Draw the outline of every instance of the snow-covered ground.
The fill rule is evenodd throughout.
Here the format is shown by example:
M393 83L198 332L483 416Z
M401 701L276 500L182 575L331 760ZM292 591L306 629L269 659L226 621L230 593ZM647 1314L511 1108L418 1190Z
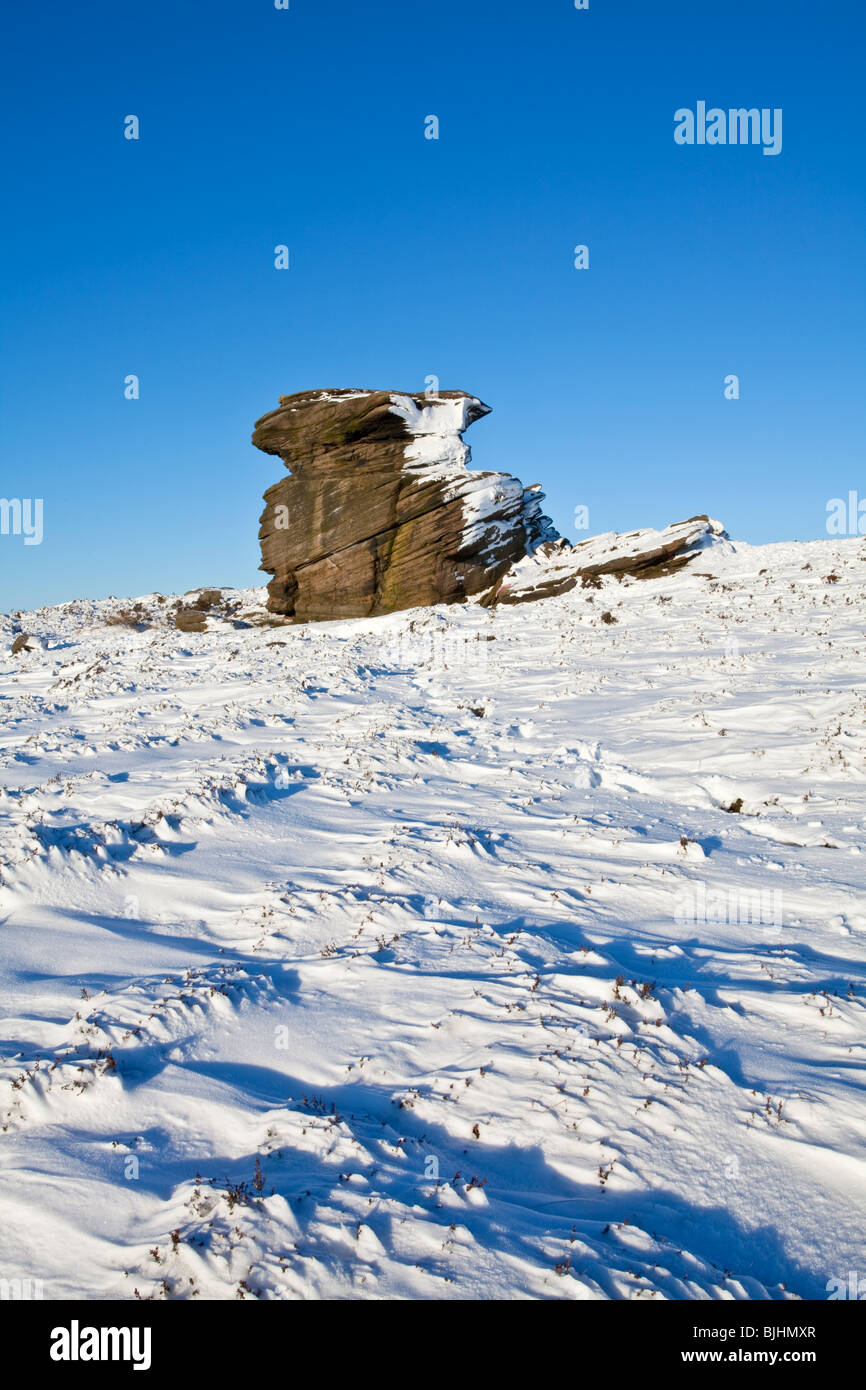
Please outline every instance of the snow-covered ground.
M147 631L104 624L120 602L81 602L1 621L0 966L0 1278L42 1278L47 1298L745 1298L826 1297L827 1281L862 1268L866 1212L866 922L863 544L852 541L733 548L723 543L669 578L606 580L542 602L488 611L475 604L315 626L234 625L262 605L263 591L227 592L234 613L202 634L177 632L154 597ZM18 628L44 639L39 650L8 654Z

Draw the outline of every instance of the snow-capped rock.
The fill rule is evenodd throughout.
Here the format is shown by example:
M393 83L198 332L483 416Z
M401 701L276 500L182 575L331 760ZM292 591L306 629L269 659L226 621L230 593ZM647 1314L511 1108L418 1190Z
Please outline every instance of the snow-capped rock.
M582 580L606 574L626 573L646 577L676 570L686 564L706 548L729 541L722 524L706 516L697 516L685 521L672 524L662 530L644 529L620 534L612 532L590 538L573 546L563 539L541 544L512 566L483 600L485 604L524 602L565 593Z
M470 452L462 437L467 428L491 408L463 391L444 391L435 396L382 391L318 390L280 398L280 406L257 422L252 442L263 451L280 456L291 474L267 490L261 523L262 569L274 577L268 587L270 610L302 620L365 617L483 594L485 605L520 602L567 592L584 576L685 564L701 547L726 537L721 525L704 516L655 530L600 536L571 547L542 512L543 491L505 473L469 470Z
M271 575L269 608L303 620L369 616L427 604L458 601L491 588L516 560L557 535L540 509L544 494L505 473L468 470L470 452L462 437L469 425L489 412L489 407L463 391L445 391L436 396L379 391L325 390L280 398L280 407L257 422L252 442L263 451L280 455L291 474L267 490L261 524L262 568Z

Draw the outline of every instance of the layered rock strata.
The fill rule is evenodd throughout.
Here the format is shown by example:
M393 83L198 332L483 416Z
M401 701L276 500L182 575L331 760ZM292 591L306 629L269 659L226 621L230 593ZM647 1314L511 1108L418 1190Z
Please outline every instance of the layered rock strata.
M261 526L262 569L270 575L268 609L300 621L364 617L476 596L485 604L522 602L564 593L585 578L613 573L648 574L687 563L704 546L726 537L720 525L704 515L657 530L602 535L573 545L558 535L541 509L543 492L505 473L471 470L464 432L490 408L463 391L444 391L435 396L382 391L338 389L308 391L280 398L279 406L256 422L253 444L281 458L289 473L266 491Z
M480 400L461 391L445 391L435 397L382 391L318 390L280 398L279 407L256 422L253 444L280 457L290 473L267 490L261 523L262 569L271 574L268 608L304 620L370 616L421 605L458 601L489 589L520 559L557 534L541 511L542 494L538 486L527 487L509 474L468 470L470 454L462 436L471 423L490 412Z

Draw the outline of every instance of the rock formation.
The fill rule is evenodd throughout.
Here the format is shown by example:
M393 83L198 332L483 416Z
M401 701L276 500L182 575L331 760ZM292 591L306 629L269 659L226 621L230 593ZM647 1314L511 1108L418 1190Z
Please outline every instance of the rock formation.
M720 523L704 515L670 525L662 530L643 529L627 533L606 533L572 545L562 538L545 542L512 566L481 600L485 606L531 601L567 592L580 582L605 575L622 574L646 578L672 572L687 564L709 545L729 538Z
M512 564L556 533L541 512L542 492L504 473L468 471L469 450L461 437L471 423L490 412L480 400L460 391L445 391L436 397L380 391L318 390L280 398L280 406L256 422L253 444L281 458L291 473L268 489L261 523L262 569L274 576L268 586L270 610L305 620L368 616L420 605L457 601L491 588Z
M585 576L616 572L649 572L654 566L684 564L704 544L725 532L704 516L657 531L601 536L572 547L541 512L542 492L505 473L468 470L469 450L462 440L467 427L490 411L480 400L461 391L444 391L435 396L334 388L281 397L279 407L256 422L253 444L282 459L290 473L267 490L261 523L262 569L273 576L268 586L270 610L303 621L372 616L407 608L480 596L483 603L518 602L564 593Z

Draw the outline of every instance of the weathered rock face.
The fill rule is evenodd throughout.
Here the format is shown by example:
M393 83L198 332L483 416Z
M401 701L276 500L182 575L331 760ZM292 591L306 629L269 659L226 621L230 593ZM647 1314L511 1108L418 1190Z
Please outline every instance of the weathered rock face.
M702 514L682 522L673 523L662 530L644 529L627 533L606 533L572 545L563 538L542 543L510 568L481 600L485 606L520 603L564 594L585 580L616 574L647 578L673 572L698 557L705 548L729 538L720 523Z
M471 423L490 411L480 400L460 391L441 392L437 397L381 391L317 390L280 398L280 406L257 421L252 443L282 459L291 474L267 489L261 525L262 569L274 576L268 586L270 610L304 620L369 616L421 605L457 601L495 586L515 562L558 536L541 512L542 492L506 474L468 470L469 451L461 436Z
M727 537L720 524L703 515L656 530L598 536L571 546L541 513L542 492L506 474L468 470L470 455L462 436L469 425L490 411L479 399L455 390L435 396L344 389L311 391L281 398L279 407L257 421L252 442L263 451L280 456L291 473L265 492L266 507L261 519L262 569L271 575L268 609L303 621L370 616L479 595L485 605L523 602L562 594L589 577L620 573L646 576L686 564L707 545Z

